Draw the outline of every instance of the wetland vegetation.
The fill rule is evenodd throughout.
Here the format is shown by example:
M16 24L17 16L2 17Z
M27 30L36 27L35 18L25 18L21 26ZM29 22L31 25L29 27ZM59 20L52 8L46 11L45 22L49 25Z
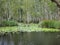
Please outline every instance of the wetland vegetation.
M60 45L60 0L0 0L0 45Z

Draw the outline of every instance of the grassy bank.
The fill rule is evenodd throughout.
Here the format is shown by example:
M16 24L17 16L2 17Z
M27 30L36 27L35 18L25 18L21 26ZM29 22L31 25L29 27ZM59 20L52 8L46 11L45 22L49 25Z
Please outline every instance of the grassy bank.
M20 29L19 27L20 31L27 32L39 32L41 31L46 32L59 32L60 30L58 29L47 28L43 28L33 27L20 27Z
M19 24L19 26L7 27L0 27L0 33L11 32L15 32L19 31L26 32L37 32L41 31L46 32L59 32L60 30L58 29L46 28L42 28L38 27L38 24L29 24L29 27L28 24Z
M18 27L16 26L12 27L0 27L0 33L11 32L17 32L18 31Z

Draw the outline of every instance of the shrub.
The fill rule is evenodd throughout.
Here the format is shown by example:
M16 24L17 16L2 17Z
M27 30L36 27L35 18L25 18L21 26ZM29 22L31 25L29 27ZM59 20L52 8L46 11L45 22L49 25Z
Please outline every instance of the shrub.
M0 23L0 27L9 26L18 26L18 23L15 21L3 21Z
M60 28L60 22L59 21L49 20L45 20L40 23L39 24L40 27L45 28Z
M55 22L55 27L56 29L60 29L60 21L56 21L58 22Z

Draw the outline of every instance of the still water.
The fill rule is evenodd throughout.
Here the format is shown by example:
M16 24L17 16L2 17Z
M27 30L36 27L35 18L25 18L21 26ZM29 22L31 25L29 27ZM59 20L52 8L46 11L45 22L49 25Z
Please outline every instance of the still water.
M60 32L18 32L16 33L7 33L4 35L0 35L0 45L60 45Z

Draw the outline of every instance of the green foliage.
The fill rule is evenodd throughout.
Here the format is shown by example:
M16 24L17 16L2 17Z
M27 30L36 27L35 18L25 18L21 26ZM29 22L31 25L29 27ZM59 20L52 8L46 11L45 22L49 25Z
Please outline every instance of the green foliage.
M18 26L18 23L15 21L2 21L0 24L1 27L10 26Z
M60 21L49 20L45 20L40 23L39 24L40 27L45 28L53 28L60 29Z
M56 21L58 22L55 22L55 27L56 29L60 29L60 21Z
M16 32L20 32L18 31L22 32L20 31L25 32L42 32L40 31L47 32L59 32L60 30L58 29L46 28L40 28L39 29L38 24L32 24L34 23L29 24L29 27L28 24L23 23L19 23L20 26L16 26L8 27L0 27L0 33L4 33L3 34L6 32L14 32L12 33ZM25 25L27 26L24 26Z
M40 25L41 27L46 28L54 28L54 21L49 20L45 20L41 22Z
M19 28L19 30L25 32L25 31L28 32L42 32L40 31L47 32L58 32L59 30L59 29L47 28L42 28L38 27L38 24L34 24L34 23L29 24L29 27L28 24L21 23L20 25L21 25ZM25 25L27 26L24 26Z
M3 19L8 19L9 17L12 17L10 19L12 18L16 20L22 20L25 21L27 19L27 15L30 15L28 17L33 17L34 19L38 17L39 18L42 17L42 18L45 18L45 15L47 18L49 17L47 17L48 16L48 14L51 15L51 17L56 16L54 15L55 12L57 14L57 12L56 11L58 10L56 8L58 7L55 5L55 3L52 3L50 0L0 0L0 17L3 17ZM27 14L27 12L30 12ZM21 18L23 18L21 19ZM50 17L50 16L49 16ZM21 17L21 18L20 17ZM32 19L31 20L32 20Z

